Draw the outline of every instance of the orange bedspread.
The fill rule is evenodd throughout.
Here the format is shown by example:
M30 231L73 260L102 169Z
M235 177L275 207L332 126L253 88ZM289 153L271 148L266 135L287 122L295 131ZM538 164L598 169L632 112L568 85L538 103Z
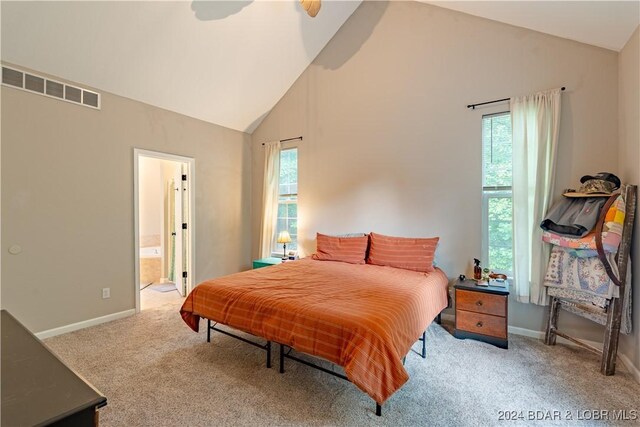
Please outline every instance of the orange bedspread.
M381 405L410 378L401 361L438 313L447 306L447 277L440 269L428 274L394 268L371 265L357 265L328 261L306 259L230 275L201 283L187 297L181 309L181 316L194 331L198 332L200 316L269 340L290 346L299 351L326 359L343 367L348 378Z

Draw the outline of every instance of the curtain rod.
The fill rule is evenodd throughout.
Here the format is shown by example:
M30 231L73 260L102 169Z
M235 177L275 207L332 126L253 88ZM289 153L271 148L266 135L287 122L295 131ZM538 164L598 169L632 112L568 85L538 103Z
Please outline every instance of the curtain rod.
M289 138L280 140L279 142L285 142L289 141L298 140L298 139L302 141L303 139L302 135L297 137ZM260 144L263 146L266 144L264 143Z
M501 99L490 101L480 103L472 104L467 105L467 108L475 109L475 107L489 104L507 101L508 101L512 98L504 98L502 99ZM561 91L565 91L566 88L565 87L561 87Z

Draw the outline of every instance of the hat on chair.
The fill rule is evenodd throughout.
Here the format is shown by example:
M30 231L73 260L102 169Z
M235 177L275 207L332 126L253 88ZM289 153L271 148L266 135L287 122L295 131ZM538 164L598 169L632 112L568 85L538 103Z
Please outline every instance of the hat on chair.
M621 184L620 179L615 175L611 173L605 172L601 172L595 175L586 175L581 178L579 182L584 183L590 180L600 180L607 181L613 183L615 187L612 190L612 191L619 188Z
M577 192L573 190L567 190L563 195L567 197L607 197L612 194L612 192L619 188L621 183L618 177L611 173L606 172L602 172L595 175L588 175L584 176L580 179L581 185Z

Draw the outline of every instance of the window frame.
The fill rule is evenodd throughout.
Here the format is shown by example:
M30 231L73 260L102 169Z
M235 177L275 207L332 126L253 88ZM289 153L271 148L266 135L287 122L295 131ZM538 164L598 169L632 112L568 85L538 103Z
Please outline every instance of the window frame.
M297 150L297 161L296 165L298 177L298 182L296 185L297 191L295 194L295 203L299 204L299 172L300 168L299 155L300 151L297 142L282 144L280 152L280 166L282 159L282 153L291 150ZM271 256L274 257L281 258L283 255L282 244L276 242L279 232L277 226L278 217L276 212L276 226L274 229L274 234L272 237L272 241ZM278 172L278 186L280 186L280 169ZM280 205L280 199L283 195L278 194L278 205ZM297 210L296 222L299 217L299 210ZM283 196L291 197L294 193L291 193ZM291 200L286 201L287 205L291 202L294 202Z
M485 118L506 115L510 115L510 110L503 110L495 112L481 115L480 127L481 131L481 152L482 174L481 183L482 205L482 222L481 245L481 260L484 267L490 267L489 262L489 200L495 198L510 198L512 201L512 243L513 241L513 186L484 186L485 178L484 149L485 147L483 123ZM511 270L493 269L492 272L505 274L511 279L513 275L515 260L513 257L513 245L512 248L512 265Z

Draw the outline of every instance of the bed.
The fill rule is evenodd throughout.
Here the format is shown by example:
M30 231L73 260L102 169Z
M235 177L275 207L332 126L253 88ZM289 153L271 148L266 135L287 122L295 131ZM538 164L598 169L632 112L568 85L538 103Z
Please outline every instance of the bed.
M408 380L409 376L403 365L403 359L430 324L448 304L448 279L441 270L425 273L369 264L357 265L331 261L320 261L308 258L269 267L237 273L201 283L187 297L181 309L181 317L191 329L198 332L201 318L229 326L266 340L268 367L270 362L271 342L278 343L290 347L297 351L321 358L343 367L347 378L376 402L378 413L382 404Z

